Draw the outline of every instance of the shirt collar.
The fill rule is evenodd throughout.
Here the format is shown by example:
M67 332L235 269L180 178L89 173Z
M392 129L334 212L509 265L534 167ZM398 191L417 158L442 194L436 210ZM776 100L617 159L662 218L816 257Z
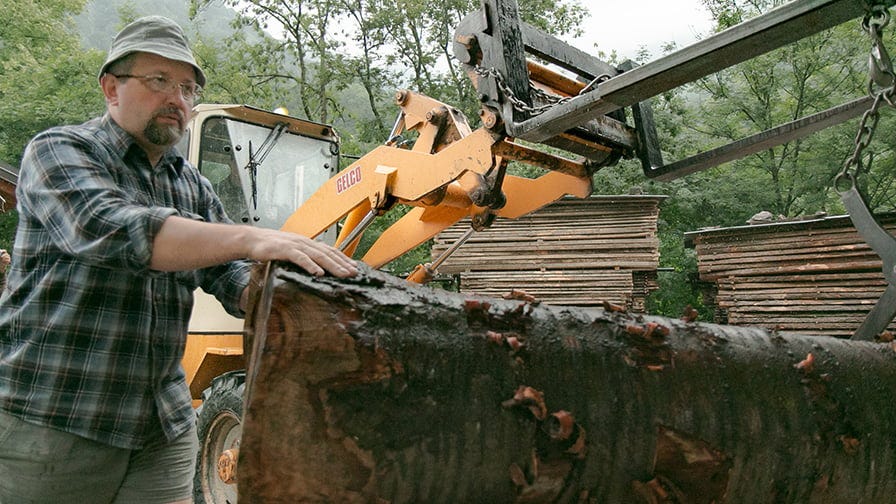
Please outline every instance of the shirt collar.
M118 125L108 112L103 115L101 123L102 127L107 133L112 144L119 152L126 153L131 149L140 149L133 136ZM168 167L174 171L176 175L181 175L185 160L176 147L172 146L163 155L159 163L158 167Z

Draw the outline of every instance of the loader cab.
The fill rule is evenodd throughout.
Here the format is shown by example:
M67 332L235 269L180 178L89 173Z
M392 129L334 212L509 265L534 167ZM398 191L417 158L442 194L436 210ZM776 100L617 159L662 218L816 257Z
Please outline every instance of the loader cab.
M275 229L280 228L288 217L320 186L335 174L338 168L339 139L330 126L324 125L250 107L202 104L197 106L190 127L189 158L210 182L222 201L229 216L235 222ZM321 238L332 243L336 237L329 231Z
M288 217L319 187L338 171L339 157L339 137L330 126L244 105L201 104L196 107L180 149L209 181L221 200L229 217L236 223L275 229L279 229ZM183 364L196 407L200 404L202 393L217 375L243 367L242 331L243 321L227 314L218 302L200 289L196 291ZM336 230L330 229L317 238L332 244L335 240Z

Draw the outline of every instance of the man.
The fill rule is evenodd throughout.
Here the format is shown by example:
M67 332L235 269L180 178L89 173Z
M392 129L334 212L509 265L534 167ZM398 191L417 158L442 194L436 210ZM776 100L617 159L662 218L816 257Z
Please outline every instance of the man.
M36 136L24 152L17 195L20 218L14 256L0 310L0 503L40 502L101 503L153 503L190 502L197 441L189 393L181 366L193 291L198 286L215 295L232 315L243 315L250 261L287 260L315 275L329 273L342 278L356 274L355 263L331 247L294 234L236 225L228 220L210 184L174 149L205 79L179 26L163 17L147 17L128 25L115 37L99 78L108 109L105 115L81 125L54 128Z

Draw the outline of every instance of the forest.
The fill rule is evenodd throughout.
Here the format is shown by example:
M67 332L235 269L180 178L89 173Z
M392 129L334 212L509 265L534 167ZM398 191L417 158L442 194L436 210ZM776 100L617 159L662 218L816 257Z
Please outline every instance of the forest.
M0 160L17 167L26 143L35 133L54 125L81 122L102 113L104 106L95 75L114 33L127 22L145 14L164 14L183 24L193 42L195 54L210 79L202 99L207 102L244 103L270 110L284 105L293 115L334 125L342 138L342 153L362 155L385 140L395 119L394 92L405 87L458 107L475 123L478 107L474 88L451 52L453 28L480 4L471 0L117 0L0 0L4 14L0 29ZM833 179L856 149L858 119L730 163L669 182L646 179L637 160L625 160L596 172L594 185L601 194L667 194L660 213L661 268L660 286L647 308L657 314L678 315L684 305L701 307L693 252L684 246L683 233L707 227L742 225L755 214L766 210L780 220L818 214L844 214ZM869 93L868 61L872 43L857 19L653 98L652 102L665 160L677 160L860 97ZM892 211L896 205L893 107L884 107L867 142L859 184L874 212ZM584 23L594 2L579 0L518 0L523 20L563 40L592 29ZM784 3L778 0L703 0L718 32ZM0 247L8 248L14 236L15 211L0 215ZM408 269L427 258L429 251L424 245L393 270ZM581 48L614 65L622 62L613 50ZM896 30L892 23L884 28L883 45L896 48ZM635 58L640 65L660 56L644 49ZM680 49L669 43L665 53ZM525 175L526 167L513 169Z

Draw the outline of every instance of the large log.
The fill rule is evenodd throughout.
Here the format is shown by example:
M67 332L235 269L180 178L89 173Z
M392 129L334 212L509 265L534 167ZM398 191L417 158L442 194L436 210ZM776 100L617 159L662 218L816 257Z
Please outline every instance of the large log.
M519 299L478 299L422 287L368 269L356 279L314 278L277 265L256 278L265 286L256 290L248 324L251 353L242 443L239 455L239 497L241 503L352 502L594 502L599 503L644 502L892 502L896 493L896 353L890 344L777 334L754 328L740 328L629 314L611 306L594 310L559 308Z

